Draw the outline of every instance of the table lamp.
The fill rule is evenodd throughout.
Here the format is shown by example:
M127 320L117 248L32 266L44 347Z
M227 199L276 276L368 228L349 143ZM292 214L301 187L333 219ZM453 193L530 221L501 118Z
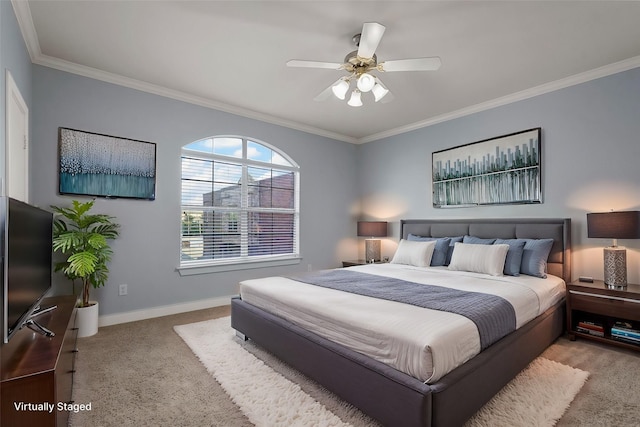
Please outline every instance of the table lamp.
M371 262L380 261L381 257L381 239L375 239L375 237L387 237L387 222L381 221L359 221L357 224L357 235L361 237L368 237L365 241L365 258L366 262Z
M622 211L618 212L596 213L587 214L588 238L609 238L613 239L612 246L604 248L604 281L607 286L613 288L627 286L626 248L617 245L617 239L636 239L640 238L640 211Z

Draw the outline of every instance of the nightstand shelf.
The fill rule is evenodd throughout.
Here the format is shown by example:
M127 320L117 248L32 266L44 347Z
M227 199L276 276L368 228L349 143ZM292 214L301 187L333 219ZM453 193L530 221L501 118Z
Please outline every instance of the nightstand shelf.
M573 340L578 337L614 345L620 347L640 351L640 344L628 343L612 338L611 329L617 322L624 322L630 324L633 329L640 330L640 285L629 284L625 289L610 289L601 281L596 281L592 283L574 282L567 285L567 327L569 338ZM602 326L603 337L579 331L579 321Z
M367 264L367 261L363 259L357 259L359 260L354 260L342 261L342 266L344 267L348 267ZM384 261L376 261L375 264L385 263L384 262Z

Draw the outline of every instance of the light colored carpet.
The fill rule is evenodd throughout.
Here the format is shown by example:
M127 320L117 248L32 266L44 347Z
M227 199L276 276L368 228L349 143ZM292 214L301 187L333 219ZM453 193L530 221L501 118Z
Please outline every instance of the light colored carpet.
M79 339L74 379L73 398L76 403L92 403L92 410L71 414L71 427L249 427L254 426L234 403L179 336L173 330L174 326L204 321L229 316L231 306L220 307L104 327L100 328L97 335ZM581 339L572 342L562 336L541 355L546 358L590 372L589 378L558 423L556 427L640 427L640 386L640 353ZM304 391L346 422L360 426L358 417L345 413L341 406L331 407L333 402L321 400L327 394L317 385L295 371L279 370L279 361L266 358L264 362L300 386Z
M257 427L286 426L346 426L350 425L302 390L295 382L289 380L267 365L260 359L271 358L251 345L236 338L230 326L229 317L179 326L174 328L208 370L222 386L231 398ZM538 426L543 427L555 425L588 378L587 372L540 357L512 381L466 424L470 427L491 426ZM336 397L325 391L325 396L319 401L335 400L333 407L344 404ZM374 424L371 420L362 414L357 423ZM352 409L354 415L360 411Z

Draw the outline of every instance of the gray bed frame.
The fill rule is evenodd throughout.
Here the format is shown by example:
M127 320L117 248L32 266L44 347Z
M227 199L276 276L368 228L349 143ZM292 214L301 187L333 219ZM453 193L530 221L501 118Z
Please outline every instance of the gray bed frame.
M472 359L432 384L425 384L419 380L375 360L334 343L247 303L238 297L231 300L231 324L234 329L383 424L389 426L460 426L472 416L504 386L564 332L564 300L524 326L494 344ZM554 238L554 243L548 261L548 272L564 279L568 284L571 280L570 251L570 219L506 219L450 220L435 219L431 220L401 220L401 237L406 238L409 233L425 236L438 237L469 235L487 238Z

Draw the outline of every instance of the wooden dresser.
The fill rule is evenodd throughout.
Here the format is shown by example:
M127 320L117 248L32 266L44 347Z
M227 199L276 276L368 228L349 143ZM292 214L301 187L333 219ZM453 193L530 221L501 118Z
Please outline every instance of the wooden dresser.
M14 335L8 344L3 344L1 350L1 366L0 370L1 382L0 396L1 400L0 426L25 427L67 426L69 411L59 410L60 404L71 403L73 380L75 365L77 328L75 328L76 304L76 296L59 296L44 299L41 305L43 309L57 304L57 309L39 316L35 319L38 323L54 332L56 336L48 338L25 327ZM37 405L44 406L43 404L53 405L53 410L33 410ZM17 406L21 403L32 404L31 408L23 406L21 411Z

